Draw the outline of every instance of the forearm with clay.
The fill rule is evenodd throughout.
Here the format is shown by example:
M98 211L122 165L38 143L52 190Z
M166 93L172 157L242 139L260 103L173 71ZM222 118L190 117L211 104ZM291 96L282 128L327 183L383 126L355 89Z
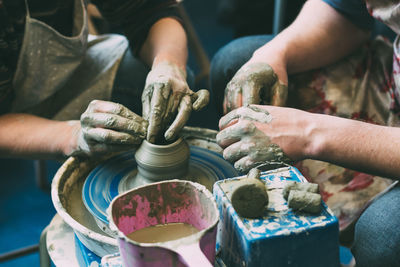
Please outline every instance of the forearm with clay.
M286 105L288 79L288 75L328 65L348 54L368 39L369 33L358 28L327 4L318 0L308 0L299 15L293 23L269 42L255 51L252 56L236 73L225 89L224 106L224 114L247 104L269 104L277 106L282 106Z
M398 179L400 171L400 128L383 126L327 115L311 113L295 109L270 106L261 106L252 105L234 110L220 119L220 131L217 136L217 142L224 150L224 158L235 163L235 167L242 171L246 171L264 162L279 161L288 162L289 159L294 162L305 159L313 159L333 163L346 168L390 178Z
M0 117L0 122L2 126L0 129L0 156L7 157L18 157L36 159L64 159L69 156L100 156L112 152L130 149L140 144L146 136L148 122L143 119L122 105L106 101L93 100L89 105L86 111L81 115L81 120L61 121L50 120L27 114L8 114Z
M185 32L181 24L176 20L172 18L163 18L153 25L140 53L143 60L151 66L151 70L147 77L145 87L142 95L143 113L143 117L150 122L147 133L147 140L152 143L163 143L163 138L167 141L172 141L177 138L179 132L184 126L190 115L193 109L196 111L201 109L209 103L209 94L207 90L201 90L194 92L190 89L186 81L187 41Z
M71 137L79 127L79 121L64 122L60 121L54 121L27 114L7 114L0 117L0 156L10 158L46 159L64 159L71 146Z
M286 104L288 79L288 75L306 71L331 64L352 52L369 38L370 33L357 27L327 4L319 0L308 0L299 15L293 23L269 42L255 51L250 59L240 68L226 87L223 106L225 114L237 108L251 104L269 104L282 107Z

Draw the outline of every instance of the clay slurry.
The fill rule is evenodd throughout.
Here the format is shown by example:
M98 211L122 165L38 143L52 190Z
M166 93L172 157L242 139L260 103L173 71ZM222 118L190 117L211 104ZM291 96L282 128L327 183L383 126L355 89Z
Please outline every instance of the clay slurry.
M179 239L199 232L199 230L190 224L184 223L170 223L166 224L160 224L148 227L143 228L133 232L127 235L128 238L134 241L141 243L153 243L164 242Z

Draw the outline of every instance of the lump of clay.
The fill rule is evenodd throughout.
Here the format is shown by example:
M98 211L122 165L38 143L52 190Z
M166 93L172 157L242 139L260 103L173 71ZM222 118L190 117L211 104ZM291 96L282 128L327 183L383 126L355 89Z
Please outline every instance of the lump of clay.
M268 205L268 196L266 188L264 182L260 180L260 171L256 169L252 169L249 173L245 179L242 179L234 190L231 197L231 201L232 205L238 214L243 217L250 218L258 218L262 217L266 206Z
M261 188L261 185L257 185L256 183L248 183L250 184L245 184L236 189L232 195L231 201L234 208L239 215L243 217L250 218L257 218L262 217L266 206L268 205L268 196L265 189Z
M288 207L296 211L302 211L310 213L319 213L321 210L321 196L320 194L297 190L290 190L288 197Z
M314 183L306 183L302 182L288 181L283 190L283 195L286 200L288 200L289 193L291 190L295 190L308 192L313 193L319 193L319 188L318 184Z

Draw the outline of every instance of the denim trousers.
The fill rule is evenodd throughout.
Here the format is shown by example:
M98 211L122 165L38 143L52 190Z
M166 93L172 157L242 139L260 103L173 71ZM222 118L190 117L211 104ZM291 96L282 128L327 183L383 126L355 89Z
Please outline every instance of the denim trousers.
M352 250L353 255L356 261L357 267L369 266L373 267L386 266L400 266L400 230L396 227L400 227L400 186L396 186L388 192L373 201L371 205L366 209L358 220L355 226L355 232ZM214 57L211 63L211 71L210 77L213 100L220 115L222 115L222 106L225 88L227 84L242 65L250 59L254 51L272 39L271 35L257 35L236 39L220 49Z

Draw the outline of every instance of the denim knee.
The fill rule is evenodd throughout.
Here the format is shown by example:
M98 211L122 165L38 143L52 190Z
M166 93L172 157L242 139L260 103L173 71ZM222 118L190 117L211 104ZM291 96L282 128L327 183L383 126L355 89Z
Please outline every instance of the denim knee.
M134 57L129 48L125 54L121 62L116 75L112 91L111 101L122 104L134 112L140 115L142 111L141 96L143 90L145 85L145 81L148 73L150 69L140 60L138 58Z
M357 267L371 266L376 267L383 266L387 267L396 266L400 266L400 233L399 229L400 223L400 186L397 186L377 199L367 208L358 221L355 228L355 236L352 251L355 258Z

